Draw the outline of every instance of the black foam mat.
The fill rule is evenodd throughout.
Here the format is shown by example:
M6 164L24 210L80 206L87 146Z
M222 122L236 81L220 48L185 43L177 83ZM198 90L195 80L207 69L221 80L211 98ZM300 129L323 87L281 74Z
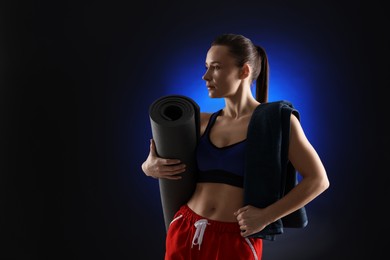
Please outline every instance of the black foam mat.
M149 114L153 138L156 145L156 151L159 156L164 158L179 159L186 164L186 171L182 174L182 179L178 180L159 179L160 194L166 230L168 230L169 225L178 209L189 200L195 189L197 168L195 156L196 146L199 139L200 123L200 110L198 105L195 101L188 97L180 95L167 95L156 100L150 105Z

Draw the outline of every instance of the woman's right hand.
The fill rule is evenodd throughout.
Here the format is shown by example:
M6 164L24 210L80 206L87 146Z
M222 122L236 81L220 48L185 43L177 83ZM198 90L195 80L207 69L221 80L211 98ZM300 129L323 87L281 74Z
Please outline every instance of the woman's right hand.
M161 178L173 180L178 180L182 178L179 174L184 172L186 166L178 159L170 159L162 158L157 156L155 144L153 138L150 141L150 151L148 156L146 160L142 164L142 169L144 173L148 176L155 178Z

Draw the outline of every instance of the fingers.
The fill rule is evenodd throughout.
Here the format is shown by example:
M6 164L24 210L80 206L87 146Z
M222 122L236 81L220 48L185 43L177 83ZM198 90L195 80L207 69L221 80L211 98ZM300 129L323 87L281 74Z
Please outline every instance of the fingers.
M241 230L241 235L242 237L246 237L251 234L247 231L249 230L243 229L245 230Z
M245 225L241 225L243 226L240 226L241 234L242 236L246 231L247 227Z
M253 231L254 231L250 224L243 221L240 221L239 223L239 227L241 231L241 235L242 237L246 237L254 233Z
M246 237L251 236L251 235L264 229L267 224L264 223L266 223L263 215L262 208L257 208L253 206L249 205L247 205L237 210L234 214L236 217L239 227L241 231L241 235L242 237Z
M241 208L235 212L234 213L235 216L237 217L242 213L248 210L249 206L245 206Z
M171 176L159 177L162 178L170 180L178 180L182 179L182 176L178 175L173 175L175 176Z
M244 217L245 214L244 213L248 211L249 207L248 205L241 208L235 212L234 213L235 217L236 216L240 230L241 230L241 236L245 237L248 236L248 228L247 221Z
M186 165L182 163L179 159L162 158L157 155L155 143L153 139L150 139L150 153L148 157L148 165L147 169L148 175L157 178L163 178L173 180L178 180L183 177L178 174L185 172L186 168Z
M153 170L154 174L153 175L158 178L164 178L174 180L178 180L182 178L181 173L185 172L186 168L185 164L181 163L181 161L177 159L167 159L159 158L155 160L155 165Z
M154 140L152 139L150 139L150 152L153 156L157 156L155 145Z
M176 175L181 173L185 172L186 168L185 164L180 164L178 165L173 165L175 166L169 165L163 165L159 166L156 168L156 172L157 172L161 175L165 177L170 176Z
M241 231L241 236L246 237L248 234L248 227L245 223L241 223L240 225L239 223L239 227Z
M159 164L166 166L170 166L174 168L176 167L174 166L178 166L183 165L179 159L173 159L159 158Z

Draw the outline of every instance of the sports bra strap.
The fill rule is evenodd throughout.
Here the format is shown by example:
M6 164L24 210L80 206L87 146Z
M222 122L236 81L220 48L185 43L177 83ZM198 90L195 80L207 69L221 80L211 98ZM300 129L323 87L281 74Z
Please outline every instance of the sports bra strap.
M203 135L209 135L209 132L211 128L214 124L218 115L219 115L222 110L221 108L220 110L219 110L215 112L210 116L209 121L207 125Z

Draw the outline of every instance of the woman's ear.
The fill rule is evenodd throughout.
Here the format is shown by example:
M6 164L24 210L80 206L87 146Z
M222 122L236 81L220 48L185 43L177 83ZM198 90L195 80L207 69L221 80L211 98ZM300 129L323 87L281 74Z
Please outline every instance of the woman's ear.
M250 67L246 62L241 69L240 72L240 79L244 79L248 77L250 74Z

